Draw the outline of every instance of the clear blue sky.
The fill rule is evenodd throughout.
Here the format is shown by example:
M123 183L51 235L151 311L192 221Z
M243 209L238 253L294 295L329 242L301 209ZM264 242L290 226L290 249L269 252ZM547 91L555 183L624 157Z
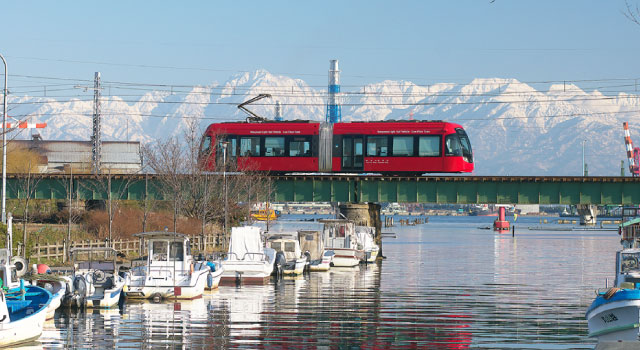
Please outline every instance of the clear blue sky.
M624 0L499 0L383 1L324 1L23 1L3 2L0 9L1 27L0 52L8 59L10 84L12 74L92 80L94 71L101 71L104 80L167 84L208 84L215 81L222 82L237 72L263 68L273 73L300 78L313 85L326 85L329 58L340 59L343 85L357 85L389 79L406 79L422 84L437 82L466 82L474 78L514 78L524 81L599 79L640 77L640 27L623 17Z

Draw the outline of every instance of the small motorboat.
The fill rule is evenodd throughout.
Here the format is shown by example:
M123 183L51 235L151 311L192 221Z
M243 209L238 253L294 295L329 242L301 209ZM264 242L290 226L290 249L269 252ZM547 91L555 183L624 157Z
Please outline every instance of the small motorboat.
M239 283L256 284L264 284L268 282L274 269L276 254L274 249L265 247L262 240L259 227L251 226L245 226L241 227L233 227L232 229L227 256L221 263L224 269L220 283L223 284L235 284Z
M320 231L302 230L298 232L298 234L302 252L309 253L309 267L310 271L327 271L329 270L335 254L332 250L325 250L322 238Z
M160 231L140 233L133 235L147 241L148 253L144 265L133 267L126 277L127 284L125 296L131 299L151 299L158 301L165 299L193 299L201 297L204 292L211 269L205 262L196 262L191 253L190 239L185 234Z
M125 285L125 280L118 274L117 261L117 251L109 247L98 247L94 248L72 248L70 252L74 270L73 270L71 290L63 300L63 305L70 306L93 308L109 308L117 305L120 299L123 288Z
M362 245L364 250L365 255L364 260L365 263L372 263L376 261L379 251L379 246L375 242L375 228L368 226L355 226L355 230L359 241Z
M298 238L298 232L292 233L272 233L267 235L267 247L275 250L277 255L283 256L285 260L281 267L282 269L282 273L286 275L298 275L303 273L310 258L302 252ZM276 263L279 261L278 257L276 257Z
M3 281L3 286L8 289L9 294L20 290L20 283L24 280L29 284L38 286L46 289L52 294L52 298L47 307L46 319L52 319L55 314L55 310L60 306L62 297L66 294L66 284L63 278L51 275L46 276L53 281L49 283L38 283L39 281L32 279L33 273L27 273L27 263L25 259L20 257L12 256L11 258L9 249L0 249L0 277ZM3 276L10 276L8 279Z
M355 230L355 225L352 221L341 219L328 219L319 221L324 224L323 233L324 250L332 250L335 254L332 262L332 266L341 267L351 267L356 266L363 260L365 256L362 244L358 240Z
M31 272L23 276L28 283L32 285L36 285L45 289L52 294L52 299L47 310L46 320L54 319L56 309L62 305L62 301L67 294L72 282L71 278L64 276L52 275L47 265L43 264L33 265L33 268Z
M586 312L586 317L588 321L589 337L596 337L599 342L606 341L638 341L640 337L640 286L640 248L629 248L616 252L616 279L612 288L598 289L596 297Z
M6 292L0 287L0 347L12 347L16 345L30 342L39 338L42 334L47 312L52 296L47 290L37 286L26 285L22 282L18 289L12 289Z

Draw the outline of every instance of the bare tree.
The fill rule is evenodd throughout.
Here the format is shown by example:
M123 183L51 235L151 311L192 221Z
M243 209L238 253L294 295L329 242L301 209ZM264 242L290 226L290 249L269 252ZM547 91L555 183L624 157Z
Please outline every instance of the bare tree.
M16 183L17 187L18 199L23 211L22 223L23 237L20 254L26 256L27 240L27 225L29 221L29 204L35 197L37 187L42 178L40 173L32 171L32 163L29 161L26 173L18 177Z
M628 0L625 0L625 10L623 11L623 15L628 19L634 23L638 25L640 25L640 8L637 2L635 5L630 4Z
M74 184L74 179L73 168L70 164L68 167L68 174L65 170L58 179L64 191L67 204L67 211L66 215L67 225L67 234L64 243L65 255L64 257L66 260L71 242L71 226L79 222L81 217L81 212L76 208L78 203L77 188ZM74 207L74 198L77 204Z

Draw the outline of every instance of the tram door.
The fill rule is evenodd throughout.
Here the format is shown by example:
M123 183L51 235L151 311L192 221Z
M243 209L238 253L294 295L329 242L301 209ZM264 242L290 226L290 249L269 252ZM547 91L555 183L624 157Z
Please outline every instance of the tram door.
M346 135L343 136L342 159L342 170L347 170L360 171L364 170L364 138L361 136L350 136Z

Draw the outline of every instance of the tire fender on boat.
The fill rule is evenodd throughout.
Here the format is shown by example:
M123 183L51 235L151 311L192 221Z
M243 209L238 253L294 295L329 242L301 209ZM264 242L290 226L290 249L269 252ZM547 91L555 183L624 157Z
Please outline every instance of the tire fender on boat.
M18 256L15 256L11 258L11 264L15 266L17 276L20 277L24 276L26 274L28 267L27 261L23 258Z

